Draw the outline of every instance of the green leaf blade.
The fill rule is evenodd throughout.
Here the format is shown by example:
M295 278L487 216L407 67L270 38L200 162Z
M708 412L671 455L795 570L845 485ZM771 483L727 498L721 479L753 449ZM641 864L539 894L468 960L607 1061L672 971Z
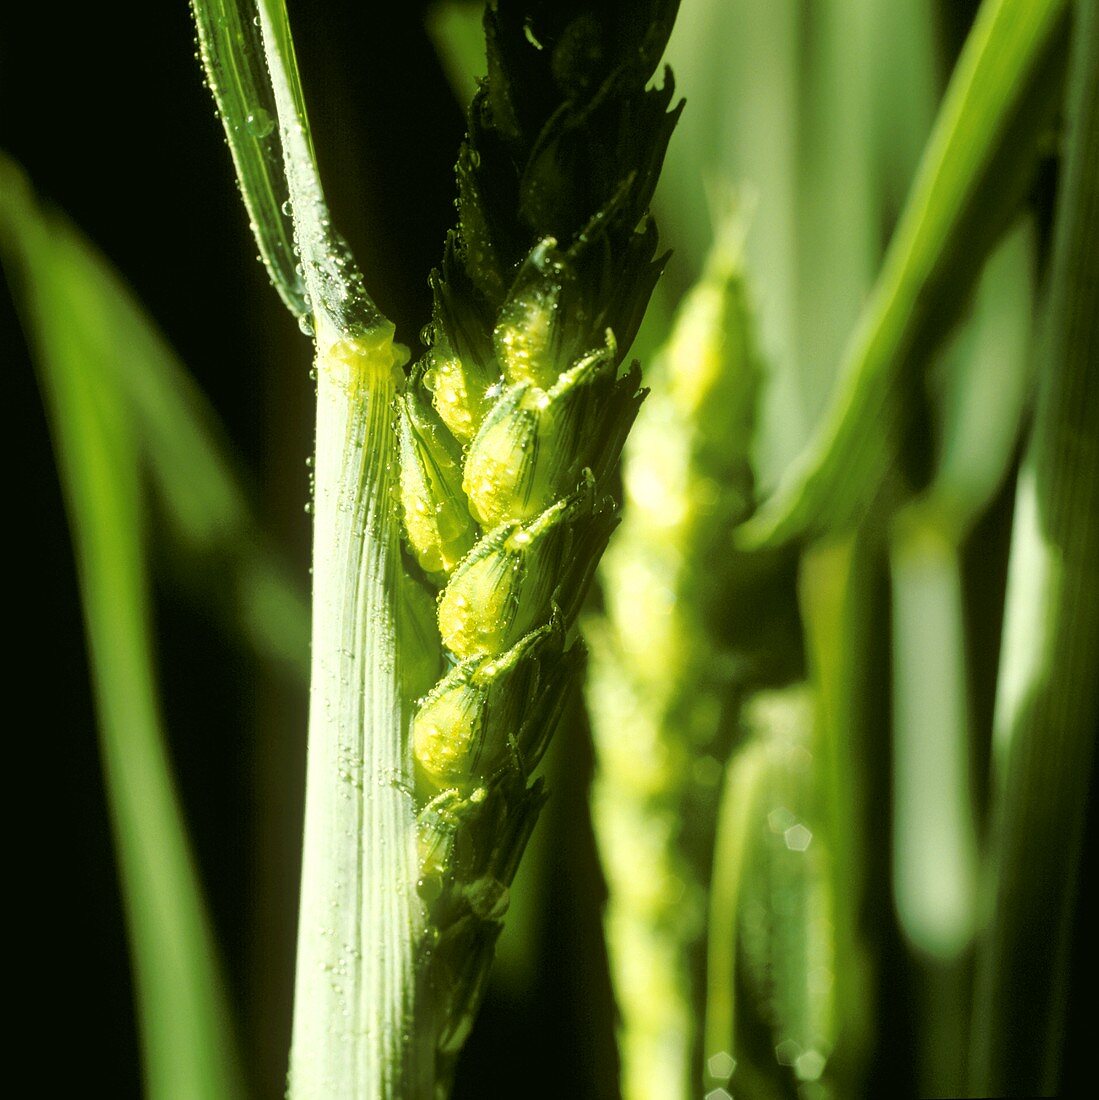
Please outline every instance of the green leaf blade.
M233 0L192 0L202 60L225 131L253 232L272 282L291 313L300 317L310 313L307 291L295 251L293 222L289 212L290 194L285 175L281 137L277 122L277 108L263 61L264 54L256 4Z
M787 470L774 494L738 534L744 545L774 545L827 529L842 530L860 519L880 491L896 446L898 392L913 365L923 363L956 306L965 300L979 268L979 260L1003 228L1031 176L1052 110L1056 107L1063 65L1058 48L1066 4L1063 0L986 0L960 59L874 290L850 341L830 406L807 448Z
M0 246L31 338L54 437L76 554L99 724L101 752L132 954L148 1096L223 1100L243 1094L243 1085L232 1036L232 1024L212 935L172 778L156 691L148 591L143 542L144 517L140 481L140 440L123 396L110 377L119 337L101 285L71 254L78 247L63 222L39 211L23 178L9 162L0 162Z
M199 37L201 60L226 132L241 192L261 256L284 303L309 331L322 313L338 332L365 332L389 326L367 293L361 274L346 245L333 228L321 183L284 0L191 0Z
M1081 867L1083 833L1099 709L1099 592L1094 567L1099 558L1099 227L1099 3L1077 3L1069 85L1066 152L1057 202L1049 289L1048 347L1039 377L1034 424L1019 476L994 726L992 835L995 905L979 951L971 1080L976 1092L1049 1094L1059 1087L1074 907Z

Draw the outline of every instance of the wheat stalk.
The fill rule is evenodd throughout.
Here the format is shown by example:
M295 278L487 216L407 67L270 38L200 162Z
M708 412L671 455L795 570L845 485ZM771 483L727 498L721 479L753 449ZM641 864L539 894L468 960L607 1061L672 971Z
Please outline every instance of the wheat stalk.
M255 5L208 0L195 4L204 56L262 253L284 300L316 338L318 390L312 704L291 1090L302 1097L345 1091L383 1096L443 1095L483 990L511 881L544 795L530 779L575 684L583 654L569 633L615 520L608 480L641 399L638 366L619 374L661 267L648 205L678 111L669 111L673 82L646 89L671 30L676 0L652 0L647 6L567 4L534 14L528 5L500 0L485 11L489 75L474 100L457 168L459 220L432 281L435 313L423 336L428 351L405 378L392 324L379 315L328 215L314 157L284 9L274 0ZM410 554L398 558L398 523Z

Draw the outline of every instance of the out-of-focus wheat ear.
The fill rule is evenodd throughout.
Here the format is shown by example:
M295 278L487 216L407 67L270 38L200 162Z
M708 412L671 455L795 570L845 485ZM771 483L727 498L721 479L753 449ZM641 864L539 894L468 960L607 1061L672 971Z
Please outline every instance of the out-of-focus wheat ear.
M624 518L600 570L606 614L585 625L592 653L587 689L597 764L592 793L593 822L608 889L605 927L612 980L620 1014L621 1087L629 1099L691 1097L702 1084L706 898L710 880L720 777L730 746L739 739L738 707L761 652L754 613L739 614L772 585L729 548L729 531L750 508L753 476L749 461L761 374L743 269L743 225L736 211L727 213L701 279L687 296L648 376L652 387L624 450ZM739 610L735 624L727 621L730 606Z

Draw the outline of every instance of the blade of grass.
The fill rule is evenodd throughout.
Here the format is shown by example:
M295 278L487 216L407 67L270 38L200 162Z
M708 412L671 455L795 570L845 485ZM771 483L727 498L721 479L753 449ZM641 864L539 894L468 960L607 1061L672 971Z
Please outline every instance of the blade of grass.
M844 4L805 5L803 13L796 190L797 210L797 311L796 369L806 425L816 424L830 394L843 345L871 285L881 250L880 188L873 133L875 106L873 80L881 46L873 40L877 5L870 0L851 0Z
M960 554L967 531L1001 483L1015 448L1030 376L1032 284L1035 243L1032 227L1024 222L991 256L978 291L974 316L944 364L949 387L941 408L942 458L931 487L895 517L891 547L894 605L894 803L894 888L902 927L918 950L940 961L956 960L968 944L976 926L977 838L969 768L970 740Z
M251 21L261 29L263 54L255 53L255 43L233 37L235 60L266 69L268 90L275 106L294 237L295 270L301 272L312 322L305 327L317 329L318 354L323 359L327 344L354 336L391 347L393 327L377 310L363 283L361 272L346 245L332 225L321 183L284 0L235 0L235 7L241 12L257 11ZM219 106L228 134L239 119ZM249 194L250 181L241 175L242 194ZM227 37L222 33L210 37L211 43L224 43ZM269 208L269 196L264 193L253 196ZM205 9L208 0L195 0L195 12ZM389 355L386 350L379 359L384 372ZM207 70L214 88L213 72Z
M309 613L304 596L262 530L234 467L234 462L210 408L169 345L111 264L60 214L52 212L53 249L58 261L97 295L97 306L105 327L115 334L115 351L100 364L100 384L114 389L134 429L135 439L165 520L156 535L166 535L178 557L196 570L205 593L213 581L227 588L227 608L256 652L298 675L307 667Z
M277 108L266 67L257 4L226 0L193 0L192 9L196 22L202 61L223 123L242 195L261 256L276 289L293 315L304 318L310 312L308 297L295 246L291 199L283 162L282 134L277 124Z
M749 844L750 830L760 814L767 763L765 745L753 741L741 747L726 766L715 835L714 864L708 908L705 1033L705 1044L707 1083L724 1087L737 1066L733 1054L738 1023L736 998L738 937L737 930L741 892Z
M1034 423L1019 477L996 711L993 768L994 906L980 948L970 1080L980 1094L1049 1094L1058 1087L1073 907L1078 884L1083 826L1099 711L1099 588L1094 567L1099 558L1099 50L1099 3L1077 3L1069 81L1067 142L1057 203L1049 293L1048 346L1039 376Z
M222 121L254 235L273 282L288 308L310 333L322 313L336 333L387 327L362 284L362 277L347 248L332 226L323 193L284 0L192 0L202 63Z
M319 176L283 0L194 0L203 60L225 126L261 252L270 247L266 227L288 214L276 200L286 191L303 294L295 296L279 263L272 264L283 299L316 337L317 389L311 695L301 902L289 1090L292 1096L429 1097L435 1085L431 1014L416 1011L417 968L423 915L416 889L418 866L411 752L406 734L411 700L404 696L398 622L402 605L398 518L391 506L395 465L394 401L407 353L393 341L394 327L375 309L350 252L332 228ZM278 140L263 147L265 175L254 172L256 142L247 122L264 103L273 103ZM269 184L278 174L276 148L281 157L281 187Z
M828 866L830 856L816 816L816 791L810 752L816 700L805 684L797 684L780 690L757 693L745 708L745 724L753 739L730 760L718 826L711 908L710 1000L707 1009L708 1078L750 1096L786 1096L806 1088L832 1091L828 1062L834 1043L834 958L832 950L833 903Z
M959 305L964 302L983 256L1004 226L1033 172L1041 142L1058 101L1063 67L1059 49L1067 0L985 0L951 81L900 222L890 244L879 278L849 343L832 403L807 447L783 475L780 486L738 536L745 545L776 544L825 527L840 529L856 520L879 490L895 446L899 398L909 369L924 359Z
M879 551L874 538L850 537L817 543L802 556L798 584L810 681L818 705L812 744L820 817L829 848L834 914L836 1049L830 1061L831 1074L841 1095L857 1095L874 1039L874 959L865 929L867 847L873 841L866 834L867 801L873 797L867 752L880 740L880 727L870 725L866 695L875 597L873 581Z
M108 382L122 337L110 311L103 311L103 289L72 256L80 246L67 237L65 224L37 209L24 180L9 163L0 163L0 243L35 350L41 385L48 407L75 546L99 721L105 783L120 868L134 970L148 1095L223 1100L241 1093L242 1083L232 1038L232 1027L216 952L171 775L156 691L143 537L139 442L120 391Z

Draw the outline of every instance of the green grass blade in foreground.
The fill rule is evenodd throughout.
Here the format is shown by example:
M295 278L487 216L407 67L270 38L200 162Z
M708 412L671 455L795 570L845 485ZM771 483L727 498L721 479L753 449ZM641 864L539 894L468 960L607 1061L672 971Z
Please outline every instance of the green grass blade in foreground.
M345 244L332 227L323 193L284 0L192 0L203 66L224 127L253 233L273 282L289 309L310 329L322 315L337 335L392 328L377 310L364 287L360 273Z
M1048 349L1040 365L1034 423L1019 476L995 720L993 804L994 905L980 945L971 1082L978 1094L1048 1095L1059 1086L1074 901L1079 885L1082 836L1099 710L1099 591L1094 564L1099 560L1099 34L1099 3L1077 3L1069 82L1066 147L1056 207L1049 294Z
M394 397L403 383L404 350L393 343L394 326L379 314L345 245L332 228L317 168L283 0L195 0L202 55L232 147L258 105L273 104L283 175L304 291L300 303L276 280L289 306L316 336L317 397L311 690L300 918L289 1088L292 1097L348 1096L422 1098L435 1088L430 1027L416 1007L417 968L423 920L417 884L415 813L399 631L405 592L399 556L399 522L391 503L395 477ZM273 188L250 170L253 160L237 155L238 174L246 205L275 218ZM264 223L252 219L261 248L265 247Z
M120 336L102 308L102 288L66 253L64 227L38 210L23 179L9 163L0 164L0 244L33 344L54 437L75 545L99 720L101 749L132 953L148 1095L158 1099L224 1100L242 1092L230 1017L214 945L172 780L156 695L142 529L139 442L118 388L107 383Z
M284 169L281 135L277 122L277 109L266 68L256 0L192 0L202 59L226 134L244 199L261 256L276 289L291 312L302 318L310 312L306 289L295 250L293 221L290 215L290 195Z
M1041 142L1057 104L1063 65L1059 54L1067 0L985 0L953 75L922 162L871 297L850 340L832 402L805 452L786 471L775 493L739 533L745 545L781 542L808 532L846 527L856 520L879 491L896 444L899 396L910 366L927 357L956 307L963 303L985 253L1017 205L1035 165Z

